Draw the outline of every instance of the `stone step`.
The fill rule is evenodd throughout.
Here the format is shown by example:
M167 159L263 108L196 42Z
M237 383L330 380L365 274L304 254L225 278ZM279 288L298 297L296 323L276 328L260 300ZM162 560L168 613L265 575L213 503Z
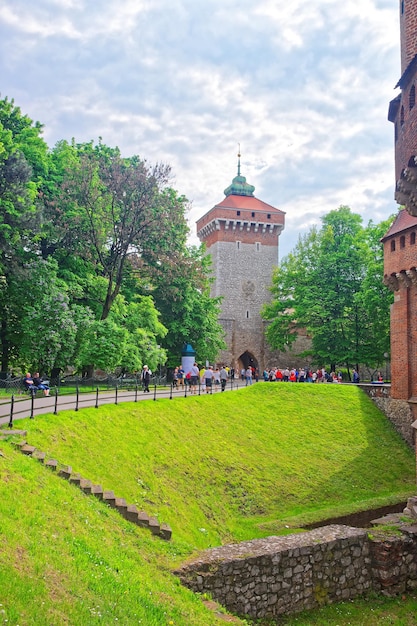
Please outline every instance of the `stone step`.
M80 487L80 485L82 478L80 474L78 473L74 473L70 475L69 482L73 484L78 487Z
M11 430L3 429L1 430L0 431L0 439L4 439L10 436L21 436L26 437L27 435L27 431L25 430Z
M149 520L149 528L151 531L153 535L159 535L160 533L160 525L158 521L155 517L150 517Z
M125 513L127 510L127 503L125 499L123 498L116 498L115 506L116 508L123 517L125 517Z
M45 466L53 470L54 471L56 471L58 466L58 461L54 459L49 459L45 462Z
M35 451L36 451L36 447L35 446L31 446L27 444L24 444L20 449L23 454L30 456L32 456Z
M26 440L20 440L22 441L13 442L13 445L17 448L21 449L23 446L28 445Z
M126 519L134 523L138 524L138 515L139 511L135 505L128 505L126 510L123 514Z
M90 480L82 478L80 482L79 486L82 491L88 495L90 495L92 492L92 483Z
M164 523L162 523L160 527L160 535L163 539L168 540L170 540L172 536L172 530L168 524Z
M72 467L70 466L65 466L59 470L58 475L63 478L67 480L69 480L71 476L72 472Z
M91 489L91 494L101 500L103 499L103 488L99 485L93 485Z
M149 527L149 519L150 519L148 515L145 511L139 511L138 514L138 525L142 527Z
M103 495L102 500L106 503L113 508L115 507L116 497L113 491L109 490L103 491Z

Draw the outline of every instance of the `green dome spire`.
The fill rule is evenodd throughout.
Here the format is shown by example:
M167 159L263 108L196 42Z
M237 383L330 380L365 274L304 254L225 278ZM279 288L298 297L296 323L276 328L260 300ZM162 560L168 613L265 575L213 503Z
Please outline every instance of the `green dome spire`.
M253 197L255 188L254 186L247 183L245 177L240 175L240 156L241 158L240 149L240 145L239 143L238 162L238 169L237 176L233 178L231 185L224 190L224 193L226 197L230 195L251 196Z

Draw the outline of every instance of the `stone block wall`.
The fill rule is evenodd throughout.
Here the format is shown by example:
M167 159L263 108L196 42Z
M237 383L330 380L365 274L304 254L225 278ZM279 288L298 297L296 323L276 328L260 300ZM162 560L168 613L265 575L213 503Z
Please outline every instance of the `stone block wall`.
M396 399L390 397L391 389L391 385L362 384L362 382L359 386L374 402L377 406L386 416L400 435L411 448L414 448L415 442L414 430L412 427L414 420L413 412L408 401Z
M417 578L416 539L414 535L409 535L405 534L399 537L393 537L389 540L385 541L370 541L370 551L372 566L372 571L373 589L378 592L383 592L392 595L404 593L406 591L415 591L417 588ZM417 530L415 526L411 530Z
M322 605L353 599L372 591L396 594L415 589L417 585L417 527L411 526L408 534L382 540L370 539L366 530L346 526L332 525L299 534L254 540L207 550L195 560L189 562L176 572L183 584L196 592L207 593L233 613L253 619L275 619L279 616L316 608Z
M397 431L410 447L414 449L414 429L411 427L414 420L413 414L409 403L405 401L388 398L375 397L374 402L382 412L386 415Z

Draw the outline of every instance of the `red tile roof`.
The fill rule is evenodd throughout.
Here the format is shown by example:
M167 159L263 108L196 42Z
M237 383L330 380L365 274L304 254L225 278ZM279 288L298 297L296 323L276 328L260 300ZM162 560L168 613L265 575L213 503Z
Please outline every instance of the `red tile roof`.
M215 205L214 209L218 207L224 208L239 209L247 209L255 211L257 210L259 211L276 212L285 214L286 213L260 200L253 196L248 196L236 195L232 194L226 197L225 197L223 201Z
M417 227L417 217L412 216L408 213L406 209L399 210L399 212L393 223L388 231L380 241L383 241L390 237L410 228L413 228Z

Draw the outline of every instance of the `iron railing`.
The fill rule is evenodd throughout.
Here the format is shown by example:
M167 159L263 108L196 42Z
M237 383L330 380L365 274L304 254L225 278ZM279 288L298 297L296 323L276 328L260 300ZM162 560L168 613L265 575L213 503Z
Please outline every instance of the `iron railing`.
M33 419L36 414L53 412L56 416L59 410L73 410L77 411L81 408L92 407L97 408L102 405L106 404L132 401L136 402L141 399L151 398L155 401L161 398L190 397L194 395L189 384L176 387L172 384L168 385L159 385L154 382L157 377L153 377L153 384L149 386L150 392L145 395L142 387L136 380L124 381L110 385L107 381L104 386L108 384L108 388L103 389L103 381L100 381L101 390L96 380L96 387L90 391L86 388L92 384L80 384L80 380L74 380L74 394L61 394L59 386L51 387L49 396L44 396L40 390L36 393L25 392L18 395L12 394L10 398L3 402L0 401L0 418L8 417L8 427L12 429L14 419L29 417ZM228 379L226 390L236 390L247 385L238 379ZM206 390L200 381L195 391L195 395L206 395ZM213 384L209 394L222 392L221 384ZM67 388L72 386L66 382L62 384Z

